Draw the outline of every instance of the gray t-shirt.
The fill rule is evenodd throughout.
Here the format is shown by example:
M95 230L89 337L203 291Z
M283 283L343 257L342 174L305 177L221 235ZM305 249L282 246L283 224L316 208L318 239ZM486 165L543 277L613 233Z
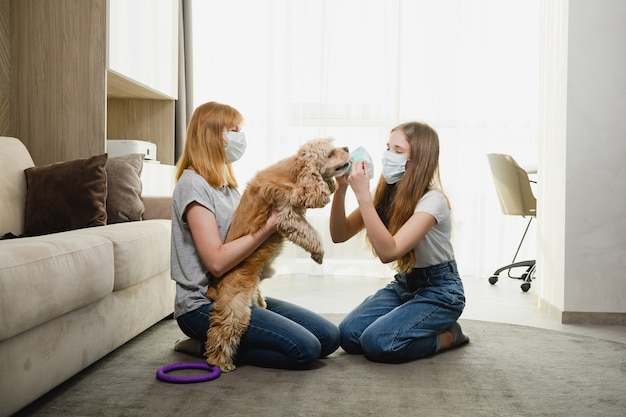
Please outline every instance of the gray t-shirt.
M177 282L174 319L209 302L205 295L208 287L210 274L204 265L196 249L186 217L186 210L191 202L197 202L211 211L215 216L222 242L224 241L232 220L233 215L241 197L238 190L228 187L215 188L209 185L205 179L192 170L185 170L177 182L173 195L172 204L171 266L171 278Z
M451 211L443 194L438 190L430 190L421 198L416 207L415 212L425 212L431 214L437 221L433 227L419 243L415 248L416 260L415 268L422 268L437 265L454 259L454 253L451 241L451 232L452 228Z

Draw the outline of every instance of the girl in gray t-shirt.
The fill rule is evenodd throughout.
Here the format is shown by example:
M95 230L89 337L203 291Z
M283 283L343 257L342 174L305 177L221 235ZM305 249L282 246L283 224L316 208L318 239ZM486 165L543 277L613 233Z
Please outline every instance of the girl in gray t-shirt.
M213 302L205 296L212 277L220 277L247 257L276 230L276 213L271 214L265 226L259 231L224 244L225 238L240 197L231 164L240 158L246 148L245 135L239 130L244 118L234 107L215 102L208 102L197 107L189 123L184 149L175 169L177 182L172 201L171 277L176 281L176 295L174 316L180 328L189 338L178 341L175 346L177 350L202 356ZM249 326L241 340L235 362L274 368L307 369L316 361L334 352L339 347L339 330L334 324L313 312L281 300L266 297L267 308L253 307Z

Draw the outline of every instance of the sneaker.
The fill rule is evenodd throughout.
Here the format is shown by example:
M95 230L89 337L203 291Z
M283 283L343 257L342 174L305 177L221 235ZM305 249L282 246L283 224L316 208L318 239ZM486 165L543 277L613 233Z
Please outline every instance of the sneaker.
M190 355L199 357L203 357L202 346L202 342L189 338L181 339L175 342L174 350L179 352L186 353Z

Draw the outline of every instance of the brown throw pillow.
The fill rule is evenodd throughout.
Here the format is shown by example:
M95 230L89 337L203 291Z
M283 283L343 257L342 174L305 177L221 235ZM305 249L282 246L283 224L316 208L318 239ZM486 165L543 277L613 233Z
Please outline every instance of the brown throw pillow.
M107 153L88 158L56 163L49 165L25 169L27 188L25 211L24 235L33 236L65 231L87 227L105 225L107 221L106 204L107 187L105 165L107 158Z
M107 185L108 189L106 211L107 209L107 224L141 220L145 209L144 203L141 198L142 190L142 182L140 177L143 167L143 161L144 155L140 153L131 154L108 158L105 166L107 173Z

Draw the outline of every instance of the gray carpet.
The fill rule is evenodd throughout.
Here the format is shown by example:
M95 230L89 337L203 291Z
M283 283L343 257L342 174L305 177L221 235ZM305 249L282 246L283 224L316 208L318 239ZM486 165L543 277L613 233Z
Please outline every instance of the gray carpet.
M626 416L626 345L588 337L528 327L461 319L464 330L471 338L470 345L406 364L396 365L372 363L360 356L348 355L340 350L324 360L315 369L306 371L286 371L243 366L210 382L191 384L168 384L155 379L156 370L165 364L202 360L173 351L173 343L182 336L174 321L164 320L18 413L18 416L233 416L375 416L380 417L403 416L620 416ZM336 322L339 316L330 316Z

